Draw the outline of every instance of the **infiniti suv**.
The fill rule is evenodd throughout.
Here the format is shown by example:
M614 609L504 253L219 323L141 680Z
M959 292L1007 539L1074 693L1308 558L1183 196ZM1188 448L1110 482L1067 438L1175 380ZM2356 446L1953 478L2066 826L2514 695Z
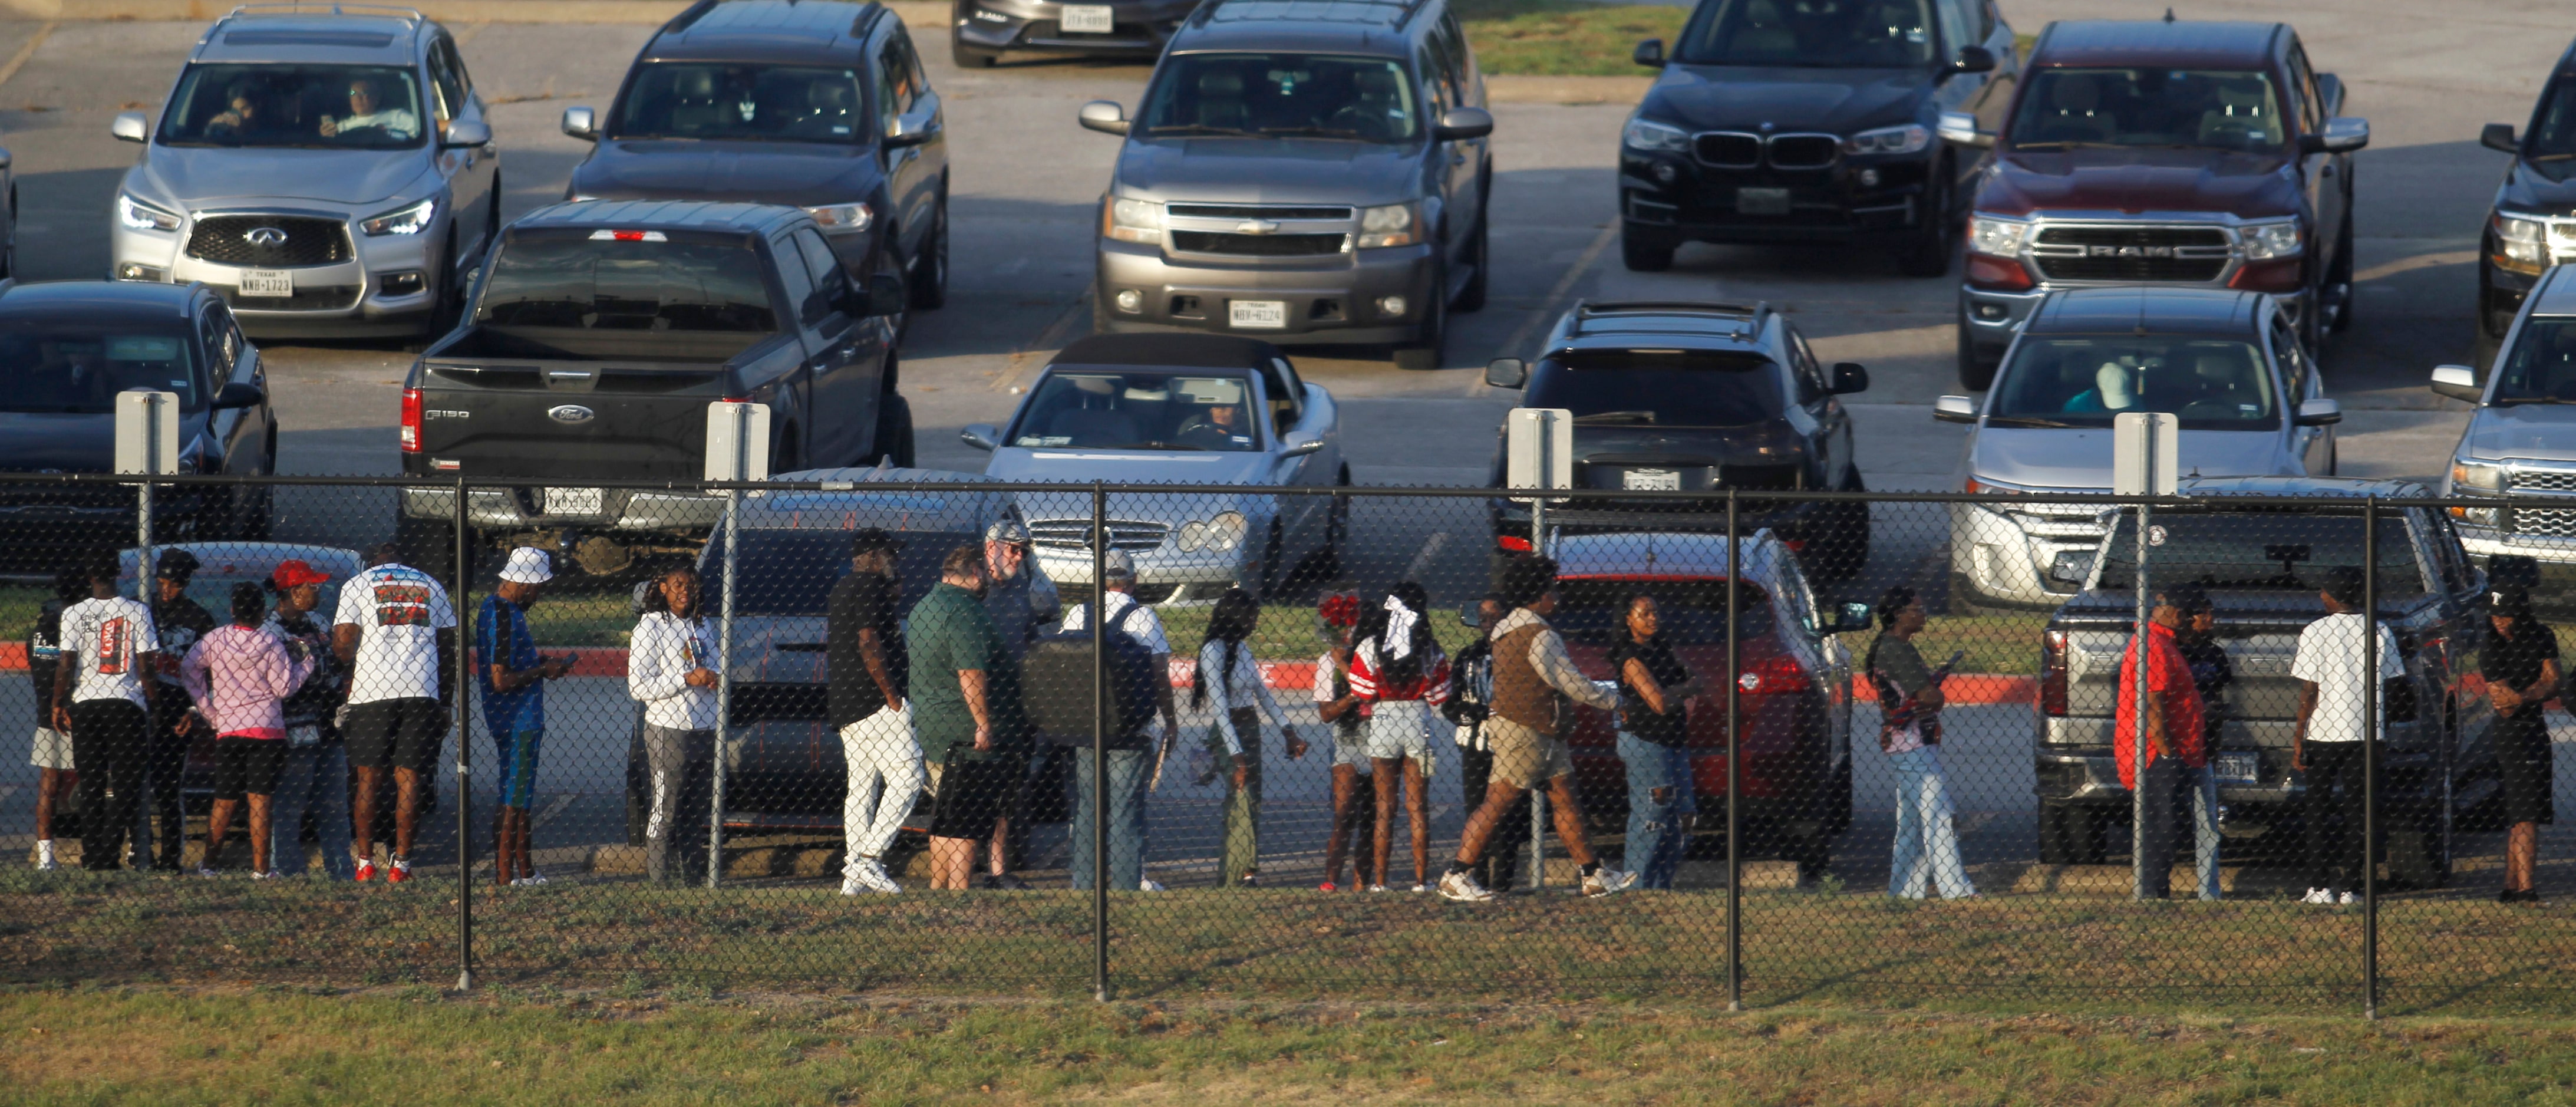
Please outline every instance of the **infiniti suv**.
M224 17L195 45L155 128L144 112L120 113L111 126L115 137L145 146L120 186L111 219L113 279L184 284L203 280L228 302L245 330L256 336L357 337L435 333L460 301L463 280L499 225L498 149L454 41L444 28L408 9L352 6L352 15L254 4Z

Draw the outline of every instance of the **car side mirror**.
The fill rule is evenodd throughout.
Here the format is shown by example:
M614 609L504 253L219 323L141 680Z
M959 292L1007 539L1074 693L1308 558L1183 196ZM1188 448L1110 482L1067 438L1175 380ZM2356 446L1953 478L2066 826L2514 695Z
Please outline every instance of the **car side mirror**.
M1281 457L1297 457L1312 454L1321 450L1325 444L1323 438L1310 432L1298 432L1287 436L1282 442Z
M2514 125L2505 123L2488 123L2481 129L2480 144L2489 149L2518 156L2521 151Z
M127 111L116 115L111 124L111 135L118 140L140 143L148 142L149 123L145 114L139 111Z
M1997 60L1992 52L1983 46L1972 45L1961 48L1950 65L1951 71L1962 74L1974 74L1992 72L1997 66Z
M2052 561L2048 574L2052 581L2081 587L2090 578L2096 555L2092 550L2069 550L2059 552Z
M2358 150L2366 146L2369 140L2369 125L2366 119L2354 117L2336 117L2328 119L2322 130L2299 136L2299 147L2302 153L2345 153Z
M997 449L999 433L996 427L990 424L977 423L965 426L960 433L960 439L965 445L979 450L990 451Z
M927 116L916 118L899 116L890 124L881 143L887 149L906 148L923 144L936 135L937 129Z
M211 402L210 407L215 410L245 409L260 406L268 400L264 390L255 385L237 382L224 385Z
M562 114L560 126L563 133L571 137L588 141L597 141L598 136L594 109L586 106L567 107Z
M2326 426L2340 423L2343 417L2339 401L2334 399L2319 398L2302 401L2298 407L2294 421L2295 426Z
M1863 392L1869 388L1869 377L1866 368L1860 364L1847 362L1833 364L1830 391L1839 396Z
M474 120L453 120L447 126L445 133L440 140L442 148L479 148L490 144L494 138L488 123Z
M1954 423L1973 424L1977 421L1977 413L1974 399L1966 396L1949 395L1936 398L1934 414L1937 421Z
M1979 129L1976 117L1971 113L1963 111L1944 111L1939 114L1936 123L1936 132L1942 141L1955 145L1982 148L1994 145L1995 135Z
M1099 100L1086 103L1079 111L1079 122L1084 128L1103 133L1123 136L1130 132L1130 124L1124 114L1123 107L1114 101Z
M4 148L0 148L0 170L4 170L9 169L12 163L12 159L9 151Z
M1458 107L1443 113L1432 137L1438 141L1470 140L1487 137L1494 129L1494 119L1486 109L1471 107Z
M1660 69L1667 65L1663 40L1650 38L1639 42L1632 53L1632 59L1634 63L1641 66Z
M889 274L880 273L869 276L866 280L862 314L870 316L890 316L902 314L908 305L908 291L902 278Z
M1839 605L1836 619L1826 633L1838 633L1868 631L1872 625L1872 611L1869 604L1861 602L1846 602Z
M2460 365L2440 365L2433 369L2430 388L2435 394L2475 404L2482 401L2484 390L2477 380L2475 369Z
M1497 358L1488 363L1483 379L1488 386L1500 388L1517 389L1524 387L1528 377L1527 362L1518 358Z

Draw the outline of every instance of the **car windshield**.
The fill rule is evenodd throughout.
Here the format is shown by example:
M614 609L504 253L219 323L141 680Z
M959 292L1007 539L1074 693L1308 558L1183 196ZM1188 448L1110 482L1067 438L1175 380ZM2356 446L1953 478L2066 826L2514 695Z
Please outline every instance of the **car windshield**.
M1249 379L1240 375L1210 375L1204 370L1183 372L1083 368L1051 371L1022 412L1010 446L1059 449L1219 451L1241 452L1256 450L1258 435L1249 413Z
M1310 137L1387 144L1411 142L1421 131L1416 95L1402 63L1391 59L1307 54L1216 53L1176 55L1163 65L1145 101L1139 133L1153 137L1223 136Z
M720 139L848 144L866 138L865 98L857 69L665 62L642 65L630 84L609 137L620 139Z
M183 410L198 410L204 400L193 358L193 344L183 332L158 332L130 327L17 326L0 329L0 411L20 413L111 414L116 393L131 390L175 392Z
M1606 648L1627 634L1626 617L1630 597L1641 592L1655 597L1662 637L1673 645L1715 645L1725 643L1726 584L1722 580L1650 582L1575 579L1560 581L1558 607L1548 620L1569 642ZM1768 595L1758 585L1743 583L1736 591L1738 638L1769 634L1772 624Z
M2273 377L2259 349L2241 340L2180 337L2027 337L2021 341L2004 373L1988 417L1992 423L2107 428L2119 412L2175 413L2184 429L2251 430L2278 427Z
M1736 426L1770 421L1783 415L1784 397L1777 365L1760 355L1691 351L1603 351L1562 354L1542 364L1523 398L1522 407L1571 409L1579 425Z
M1928 0L1717 0L1701 4L1677 42L1674 59L1687 64L1742 66L1788 66L1828 68L1885 68L1927 65L1936 54Z
M745 571L736 581L735 610L738 616L824 616L830 591L851 569L851 532L838 530L746 528L741 533L739 547ZM896 560L901 609L907 611L939 581L941 560L956 546L980 541L980 534L903 531L896 536L905 544ZM711 613L725 566L723 534L719 532L701 554L701 572Z
M2148 568L2150 589L2190 584L2210 587L2316 593L2323 588L2330 567L2362 565L2363 524L2359 515L2318 511L2175 512L2159 509L2150 520ZM2382 598L2421 595L2423 581L2406 528L2400 520L2383 517L2377 532L2378 562L2377 587ZM2135 581L2135 515L2123 513L2108 543L2099 588L2127 592Z
M2534 161L2550 161L2576 158L2576 76L2562 76L2552 82L2542 98L2525 145L2524 155Z
M648 352L608 351L598 342L614 334L662 341L686 335L729 336L722 344L737 350L776 330L775 318L760 259L747 239L733 235L549 228L511 233L485 280L474 317L477 324L519 332L521 337L547 342L562 356L650 356ZM703 342L668 348L672 356L705 357L710 351Z
M2207 71L2149 68L2049 68L2031 74L2010 127L2010 144L2017 149L2084 147L2143 147L2198 148L2251 152L2278 152L2285 139L2284 123L2269 75L2260 71Z
M2526 319L2515 342L2503 359L2493 399L2497 403L2523 402L2576 403L2576 318L2533 317Z
M381 66L200 63L187 67L162 119L157 140L174 146L277 147L332 149L393 149L419 146L425 134L417 77L409 69Z

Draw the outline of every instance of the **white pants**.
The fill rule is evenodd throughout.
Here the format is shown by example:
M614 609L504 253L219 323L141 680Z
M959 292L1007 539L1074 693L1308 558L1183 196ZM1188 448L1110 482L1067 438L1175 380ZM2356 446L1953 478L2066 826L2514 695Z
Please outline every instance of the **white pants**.
M880 857L897 835L923 786L922 756L914 731L909 704L889 706L840 730L847 772L844 807L845 875L853 872L860 859Z

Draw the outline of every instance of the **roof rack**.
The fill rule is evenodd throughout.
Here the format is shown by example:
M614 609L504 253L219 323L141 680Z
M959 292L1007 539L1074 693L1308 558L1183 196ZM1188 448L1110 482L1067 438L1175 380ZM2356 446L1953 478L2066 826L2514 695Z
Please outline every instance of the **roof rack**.
M1568 337L1583 334L1583 321L1598 315L1614 312L1675 311L1733 313L1756 319L1771 311L1767 301L1737 302L1659 300L1617 301L1586 301L1577 301L1571 313L1573 324Z
M1395 9L1398 14L1384 25L1396 28L1402 28L1430 4L1432 0L1355 0L1349 6L1320 2L1309 6L1328 11L1338 8L1370 7ZM1261 3L1276 7L1297 6L1297 0L1216 0L1203 4L1195 15L1203 12L1212 17L1216 10L1232 3L1250 4Z
M261 2L240 4L227 13L226 18L244 15L314 13L398 16L416 22L423 22L426 18L418 9L401 5L341 2L337 0L265 0Z

